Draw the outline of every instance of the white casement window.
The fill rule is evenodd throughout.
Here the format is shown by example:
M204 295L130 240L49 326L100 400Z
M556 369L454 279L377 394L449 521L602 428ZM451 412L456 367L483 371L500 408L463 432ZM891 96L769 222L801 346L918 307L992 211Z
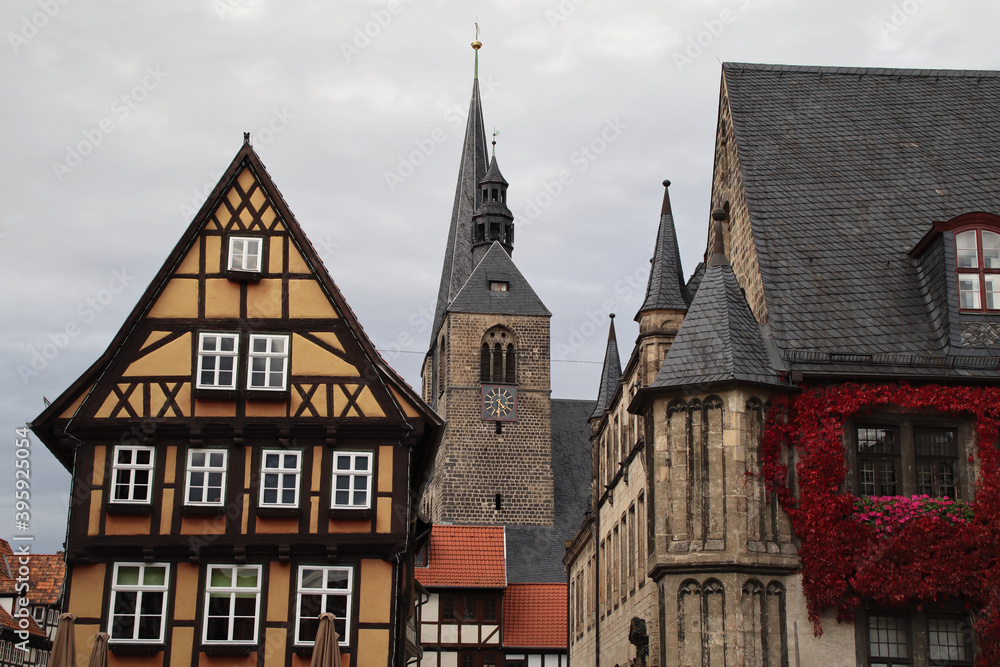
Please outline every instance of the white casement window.
M304 645L314 644L319 622L318 617L321 613L330 612L335 616L334 626L339 636L339 645L344 646L348 645L349 627L353 586L353 570L349 567L321 566L303 566L299 568L296 604L295 644Z
M114 450L113 471L113 489L112 502L126 504L148 504L151 500L154 453L153 447L134 445L117 445Z
M373 453L337 452L334 457L332 509L359 509L371 507L371 495L373 459Z
M208 565L207 570L207 584L205 604L204 644L230 643L256 643L258 634L258 620L259 616L262 569L260 565Z
M263 239L258 237L240 237L234 236L229 238L228 270L255 273L261 272L261 263L263 243Z
M169 564L127 563L115 563L113 572L108 629L111 642L160 643L164 642L167 594L169 583Z
M188 453L185 498L185 504L203 506L222 506L225 494L225 481L227 469L227 451L219 449L190 449Z
M235 389L237 381L237 362L239 347L239 334L225 333L199 333L197 389Z
M289 335L250 335L249 366L247 388L253 390L263 390L280 391L285 390L288 366L289 348Z
M296 507L298 503L298 493L301 464L301 452L280 450L264 450L262 453L259 503L261 507Z
M1000 310L1000 234L986 229L971 229L955 233L956 259L960 301L960 308L964 310L984 310L991 311Z

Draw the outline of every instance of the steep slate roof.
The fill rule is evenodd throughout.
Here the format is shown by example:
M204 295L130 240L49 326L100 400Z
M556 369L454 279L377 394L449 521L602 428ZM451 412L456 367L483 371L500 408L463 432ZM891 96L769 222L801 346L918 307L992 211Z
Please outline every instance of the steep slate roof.
M498 241L494 241L484 257L475 268L464 285L447 308L447 312L467 312L489 314L510 314L551 316L550 312L544 305ZM490 281L507 281L508 291L490 291Z
M567 585L563 584L510 584L504 595L504 621L503 643L506 648L567 648Z
M488 164L486 135L484 129L478 79L476 77L473 87L458 177L441 278L430 340L430 349L433 349L448 306L461 289L472 271L472 232L471 221L476 208L478 186L486 174Z
M506 586L505 567L505 545L504 526L470 526L434 525L432 530L428 548L428 566L424 568L418 567L414 569L415 577L420 584L426 587L463 587L502 588Z
M778 372L772 367L760 326L753 315L729 263L721 252L712 258L693 302L652 386L665 387L736 380L763 384L783 384Z
M588 416L593 412L595 402L554 398L551 402L552 466L554 485L554 526L507 526L507 579L509 583L542 582L565 582L566 574L562 562L565 552L565 542L572 539L589 504L591 469Z
M654 310L686 310L691 301L683 274L669 196L670 181L664 180L664 194L659 225L645 299L635 318L637 322L642 312Z
M489 167L485 175L480 182L502 183L504 185L509 185L500 172L496 159L494 154L490 160Z
M601 377L598 396L594 411L588 418L592 419L601 417L608 406L621 380L622 372L614 325L614 314L610 314L610 319L608 339Z
M732 115L736 147L772 330L786 358L805 362L824 360L831 371L915 372L904 365L925 366L927 373L956 373L932 368L943 354L996 355L996 351L949 349L935 328L941 325L926 307L908 253L936 222L970 211L1000 212L1000 191L995 182L1000 169L1000 151L996 151L996 128L1000 122L1000 76L999 72L805 67L728 63L723 65L723 85ZM863 365L865 359L839 358L831 355L872 355L886 365ZM995 371L971 368L961 372L995 377Z

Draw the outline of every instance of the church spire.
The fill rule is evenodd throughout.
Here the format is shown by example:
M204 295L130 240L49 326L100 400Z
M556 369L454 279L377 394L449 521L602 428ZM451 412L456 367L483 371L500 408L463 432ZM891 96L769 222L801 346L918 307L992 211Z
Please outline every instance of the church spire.
M614 324L615 314L611 313L610 318L609 334L596 407L589 419L593 419L602 417L610 402L621 380L622 374Z
M664 193L659 226L645 299L635 318L638 322L642 313L654 310L663 310L686 311L691 300L682 271L681 263L669 195L670 180L663 181Z
M472 44L476 54L476 77L474 81L458 176L456 190L432 329L430 347L433 348L448 305L459 292L474 268L472 248L473 235L472 220L478 206L479 185L486 176L489 160L478 80L478 51L482 44L478 40Z

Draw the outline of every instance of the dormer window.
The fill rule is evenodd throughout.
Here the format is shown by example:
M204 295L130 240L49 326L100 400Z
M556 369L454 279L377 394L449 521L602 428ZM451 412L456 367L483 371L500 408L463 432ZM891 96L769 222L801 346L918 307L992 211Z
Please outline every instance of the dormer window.
M490 292L507 292L509 288L509 283L506 281L490 281Z
M251 237L233 236L229 238L228 270L232 272L251 273L260 273L262 264L263 242L262 237Z
M1000 234L987 229L976 228L955 232L956 260L960 301L961 310L982 310L993 311L1000 310Z

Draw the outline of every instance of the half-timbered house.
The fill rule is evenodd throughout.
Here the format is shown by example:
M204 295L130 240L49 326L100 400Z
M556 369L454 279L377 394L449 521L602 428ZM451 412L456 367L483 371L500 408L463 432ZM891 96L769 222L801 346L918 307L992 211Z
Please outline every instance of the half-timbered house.
M67 546L67 608L77 616L77 648L83 665L96 631L110 633L110 665L261 665L272 667L307 665L321 611L335 614L344 665L401 665L415 652L404 631L413 588L411 552L418 498L443 422L378 355L245 136L242 147L104 354L33 422L33 430L73 475Z

